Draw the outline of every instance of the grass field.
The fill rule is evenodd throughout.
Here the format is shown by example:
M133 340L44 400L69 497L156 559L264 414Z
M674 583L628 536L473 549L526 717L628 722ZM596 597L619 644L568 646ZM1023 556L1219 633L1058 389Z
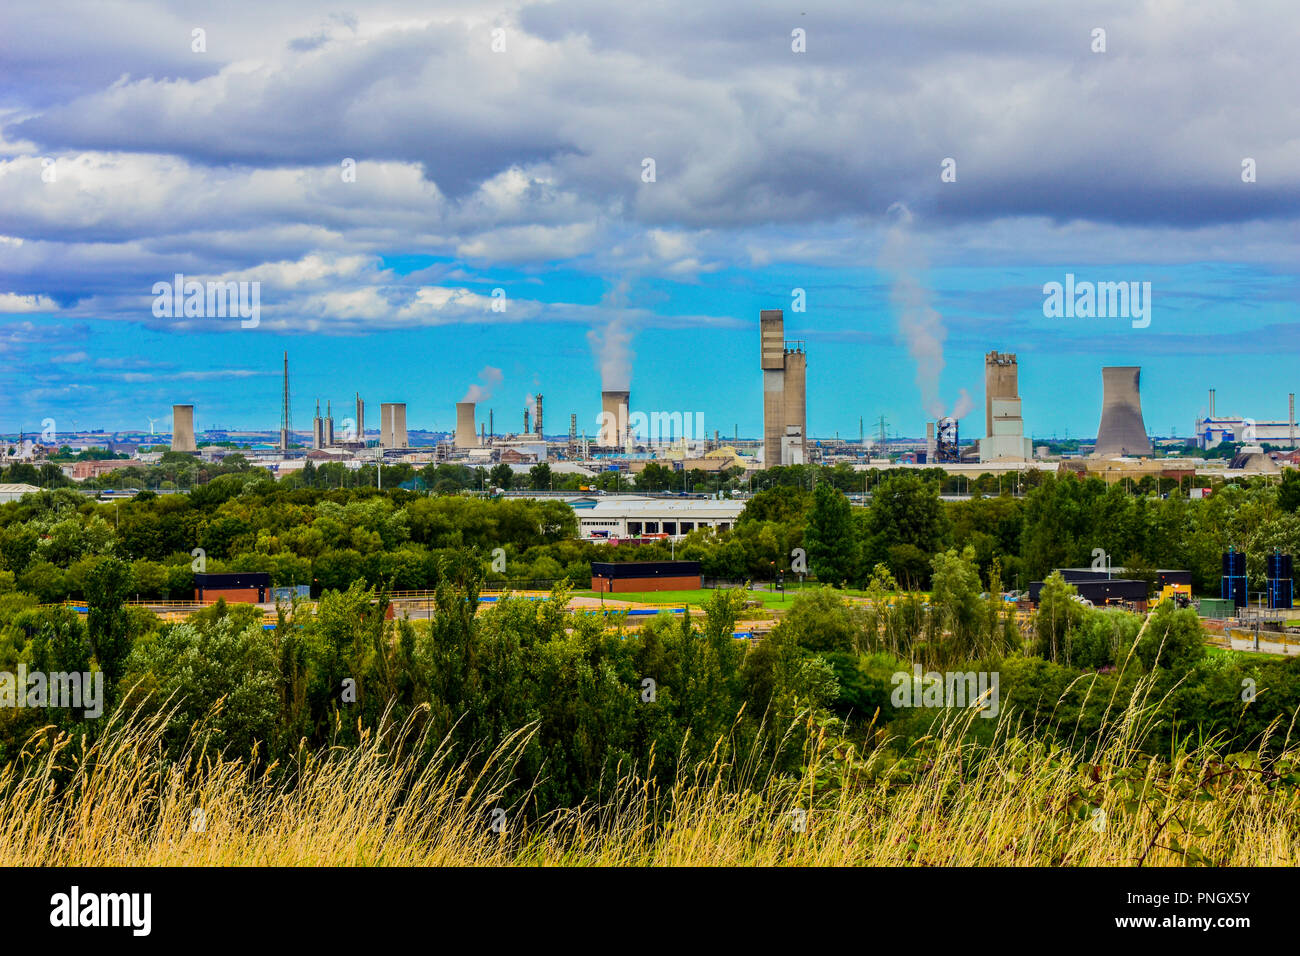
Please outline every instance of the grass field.
M909 865L1124 866L1145 865L1296 866L1300 789L1249 753L1226 759L1204 744L1163 757L1146 756L1136 747L1148 729L1145 693L1121 703L1091 759L1033 740L1004 709L993 745L977 754L963 735L974 712L951 714L899 762L886 748L846 757L813 733L804 756L809 773L793 778L769 772L763 751L728 754L721 741L712 758L663 785L624 771L599 804L554 812L539 819L517 811L529 798L511 783L528 728L510 737L476 768L449 759L441 746L431 762L416 761L422 742L412 724L365 737L360 745L301 754L291 785L259 769L205 752L198 726L189 752L176 761L158 758L167 715L112 722L100 739L84 748L65 735L43 731L27 744L24 760L0 767L0 866L467 865ZM1274 768L1295 767L1300 754L1287 738ZM509 807L496 831L487 825L500 804Z

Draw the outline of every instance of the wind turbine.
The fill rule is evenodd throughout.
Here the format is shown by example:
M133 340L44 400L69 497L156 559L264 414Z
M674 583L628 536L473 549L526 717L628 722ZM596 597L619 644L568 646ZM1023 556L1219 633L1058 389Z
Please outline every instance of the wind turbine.
M154 437L155 433L154 426L156 421L159 421L159 419L147 418L150 425L150 435Z

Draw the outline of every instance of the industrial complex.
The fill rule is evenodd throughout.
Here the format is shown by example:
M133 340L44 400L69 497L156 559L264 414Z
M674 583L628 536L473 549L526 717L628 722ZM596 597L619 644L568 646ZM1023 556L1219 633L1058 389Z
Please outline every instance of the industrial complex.
M802 339L788 338L782 309L763 309L758 316L759 367L750 392L762 411L762 437L704 433L702 412L644 413L635 409L630 388L601 388L595 428L579 430L579 412L567 409L567 431L546 435L542 394L530 395L518 431L498 431L495 409L482 407L484 393L474 386L453 408L455 425L451 432L426 431L408 422L408 406L400 394L380 395L378 420L368 428L365 400L358 391L342 400L352 405L352 415L337 423L333 409L339 396L315 396L310 432L294 430L291 415L289 355L283 355L279 433L199 430L196 405L182 400L173 406L170 433L139 433L109 437L100 432L59 436L59 444L77 448L101 447L130 459L78 461L61 467L72 480L94 479L133 462L157 460L162 440L175 452L217 459L236 448L250 460L277 474L292 473L310 462L340 462L350 469L377 462L422 464L447 462L482 468L503 464L522 472L544 461L555 472L591 476L612 470L636 475L652 462L671 469L745 476L769 467L845 463L858 470L937 467L972 477L1040 469L1119 480L1148 476L1180 479L1189 475L1274 474L1297 463L1294 393L1289 396L1287 421L1216 414L1214 388L1209 389L1208 410L1196 417L1191 439L1151 441L1142 415L1139 365L1101 367L1102 399L1095 443L1075 443L1067 450L1034 443L1025 423L1035 415L1020 396L1018 355L993 349L984 355L984 421L974 429L952 417L916 421L923 438L891 437L883 429L869 440L864 427L856 440L816 435L816 409L807 408L808 352ZM721 528L735 518L720 514L683 522L659 513L639 521L630 502L618 516L606 508L584 519L584 529L624 535L704 524ZM39 460L55 449L22 432L0 451L5 460ZM1212 454L1224 442L1234 443L1235 456Z

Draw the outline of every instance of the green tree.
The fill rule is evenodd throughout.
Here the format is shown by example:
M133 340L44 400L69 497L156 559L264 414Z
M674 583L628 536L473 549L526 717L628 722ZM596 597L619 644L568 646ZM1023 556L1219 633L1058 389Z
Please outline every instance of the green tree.
M817 485L803 538L810 569L820 582L837 586L856 576L858 557L858 548L848 499L828 482Z
M132 590L133 580L131 566L113 557L98 557L87 576L85 588L88 608L87 633L100 666L110 684L116 684L122 675L131 649L130 620L124 604Z
M946 662L968 660L979 656L977 646L982 623L981 583L975 561L975 550L969 546L959 553L954 549L935 555L933 560L932 591L931 603L940 616L941 625L949 635L945 658Z
M552 473L549 464L542 462L532 467L529 472L532 490L549 490L552 478Z

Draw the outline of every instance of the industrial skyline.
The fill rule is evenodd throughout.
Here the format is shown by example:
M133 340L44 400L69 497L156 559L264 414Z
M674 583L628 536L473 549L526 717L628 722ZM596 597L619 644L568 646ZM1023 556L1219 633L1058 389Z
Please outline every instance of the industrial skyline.
M905 435L976 400L988 349L1018 354L1025 430L1036 436L1092 435L1102 394L1098 366L1141 366L1146 424L1157 433L1206 417L1209 387L1226 413L1282 422L1293 383L1279 380L1300 348L1300 175L1286 103L1296 76L1293 5L1265 0L1246 18L1104 1L1089 8L1113 41L1097 45L1094 22L1065 7L1025 14L1014 4L953 5L938 20L913 9L753 10L752 6L657 4L627 21L594 13L578 0L512 6L493 24L471 13L391 0L340 18L291 5L275 12L232 4L204 52L190 50L191 28L147 3L119 12L76 10L78 29L9 58L0 104L0 429L146 428L185 393L205 422L274 429L282 353L292 352L295 433L314 417L314 398L406 402L409 423L450 432L465 382L486 366L499 371L488 407L513 424L536 392L591 433L601 389L628 390L637 408L703 410L710 429L761 435L764 411L749 391L757 313L776 308L812 358L807 386L808 437L857 434L859 420L884 418ZM1043 301L1050 287L1142 290L1140 319L1072 302L1058 314ZM197 315L176 307L188 281L232 284L256 313ZM41 38L59 15L48 6L8 11L9 35ZM591 93L580 123L566 105L575 84ZM632 90L589 81L628 73L642 78ZM1189 60L1203 64L1192 84L1169 85ZM960 413L963 435L978 437L987 425ZM357 68L374 82L337 88ZM939 75L949 93L936 100L927 79ZM1224 49L1251 49L1250 63L1221 55ZM474 110L450 90L474 88ZM406 89L421 108L380 91ZM559 24L586 23L585 40ZM493 29L514 40L494 51ZM800 90L795 112L782 90Z

